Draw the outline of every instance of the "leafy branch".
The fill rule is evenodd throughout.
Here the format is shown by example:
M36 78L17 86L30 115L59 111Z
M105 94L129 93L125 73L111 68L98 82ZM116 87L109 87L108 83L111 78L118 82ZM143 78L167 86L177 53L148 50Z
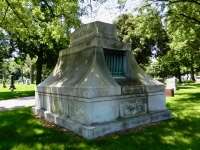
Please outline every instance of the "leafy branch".
M10 7L11 8L13 12L21 22L23 25L27 30L29 34L30 34L29 30L27 26L22 19L18 13L15 9L15 7L7 0L6 1L6 2L9 8Z
M9 6L7 6L4 16L0 24L1 27L6 16Z
M187 2L194 3L198 5L200 5L200 2L193 0L176 0L172 1L174 0L169 0L170 5L171 4L181 2Z
M28 27L27 26L19 15L15 9L15 8L12 4L7 1L9 0L6 0L6 2L8 6L8 8L9 6L20 21L21 21L24 26L24 27L28 29Z
M179 14L179 15L191 20L195 23L200 25L200 21L195 18L188 16L184 14Z
M55 15L53 10L46 0L42 0L48 8L50 11L53 17L56 17L56 15Z

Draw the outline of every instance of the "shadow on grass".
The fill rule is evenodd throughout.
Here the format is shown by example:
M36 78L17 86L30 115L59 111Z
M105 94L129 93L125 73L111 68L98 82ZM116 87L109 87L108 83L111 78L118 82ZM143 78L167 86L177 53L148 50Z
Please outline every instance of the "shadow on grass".
M33 90L31 91L14 91L10 92L12 91L4 92L0 92L0 100L4 100L14 98L24 97L33 96L35 95L35 91Z
M64 147L71 148L75 148L77 143L75 143L81 140L81 138L80 138L75 137L72 133L72 135L59 131L55 129L51 129L46 127L36 119L35 118L30 112L30 107L26 108L23 108L15 110L9 111L0 112L0 121L1 119L0 130L1 135L0 138L0 149L33 149L62 149L64 143Z
M199 83L198 85L194 84L196 85L193 84L191 85L184 86L180 85L177 87L180 89L196 89L200 88L200 87Z
M188 93L186 94L182 93L178 93L174 95L177 96L182 96L182 98L178 100L175 99L175 101L184 102L200 102L200 93Z
M26 107L24 106L15 106L11 108L4 107L0 106L0 113L2 111L9 110L13 110L19 108Z
M179 90L184 89L192 89L194 87L188 86L179 86L179 88L178 86Z
M140 131L128 130L122 134L109 135L105 137L89 141L82 138L72 133L68 132L63 132L59 130L47 128L34 117L30 112L30 107L11 111L7 111L0 113L0 121L1 119L0 130L1 135L0 138L0 149L98 149L102 150L109 149L154 149L198 149L200 146L200 132L200 119L198 116L180 117L176 117L171 120L163 122L158 125L141 129Z

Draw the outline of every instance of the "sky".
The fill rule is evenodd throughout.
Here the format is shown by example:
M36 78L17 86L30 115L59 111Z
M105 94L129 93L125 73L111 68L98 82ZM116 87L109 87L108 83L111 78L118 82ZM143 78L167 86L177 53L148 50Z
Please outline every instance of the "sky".
M123 9L119 9L120 5L116 2L118 2L118 0L108 0L102 4L97 3L99 2L91 1L92 3L93 13L91 13L91 7L86 7L89 5L89 0L88 1L87 3L81 4L82 9L83 8L88 8L86 9L89 13L87 16L85 15L81 17L81 19L84 24L96 21L100 21L108 23L112 23L120 14L126 13L130 13L134 14L135 13L134 10L136 8L141 4L142 0L126 0L125 4L124 5Z

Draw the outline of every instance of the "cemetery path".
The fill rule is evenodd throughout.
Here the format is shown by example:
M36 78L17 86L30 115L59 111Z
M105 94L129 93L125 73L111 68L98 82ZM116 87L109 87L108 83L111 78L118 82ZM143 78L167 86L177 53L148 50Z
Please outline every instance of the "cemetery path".
M32 97L23 97L14 99L4 100L0 101L0 112L3 111L7 110L11 110L23 107L34 106L35 104L35 96L30 96Z

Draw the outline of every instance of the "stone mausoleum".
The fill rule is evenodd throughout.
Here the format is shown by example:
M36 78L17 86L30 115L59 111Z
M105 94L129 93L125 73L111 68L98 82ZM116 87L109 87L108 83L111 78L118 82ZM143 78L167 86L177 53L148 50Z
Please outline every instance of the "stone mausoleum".
M166 110L166 106L165 85L153 79L144 72L137 63L131 51L131 44L120 42L116 35L116 29L115 25L104 23L99 21L83 25L71 34L70 43L70 47L60 51L58 60L55 68L48 78L38 85L37 85L35 94L36 104L32 109L32 112L43 117L48 120L53 122L82 136L87 139L93 139L114 132L168 119L173 117L171 111Z

